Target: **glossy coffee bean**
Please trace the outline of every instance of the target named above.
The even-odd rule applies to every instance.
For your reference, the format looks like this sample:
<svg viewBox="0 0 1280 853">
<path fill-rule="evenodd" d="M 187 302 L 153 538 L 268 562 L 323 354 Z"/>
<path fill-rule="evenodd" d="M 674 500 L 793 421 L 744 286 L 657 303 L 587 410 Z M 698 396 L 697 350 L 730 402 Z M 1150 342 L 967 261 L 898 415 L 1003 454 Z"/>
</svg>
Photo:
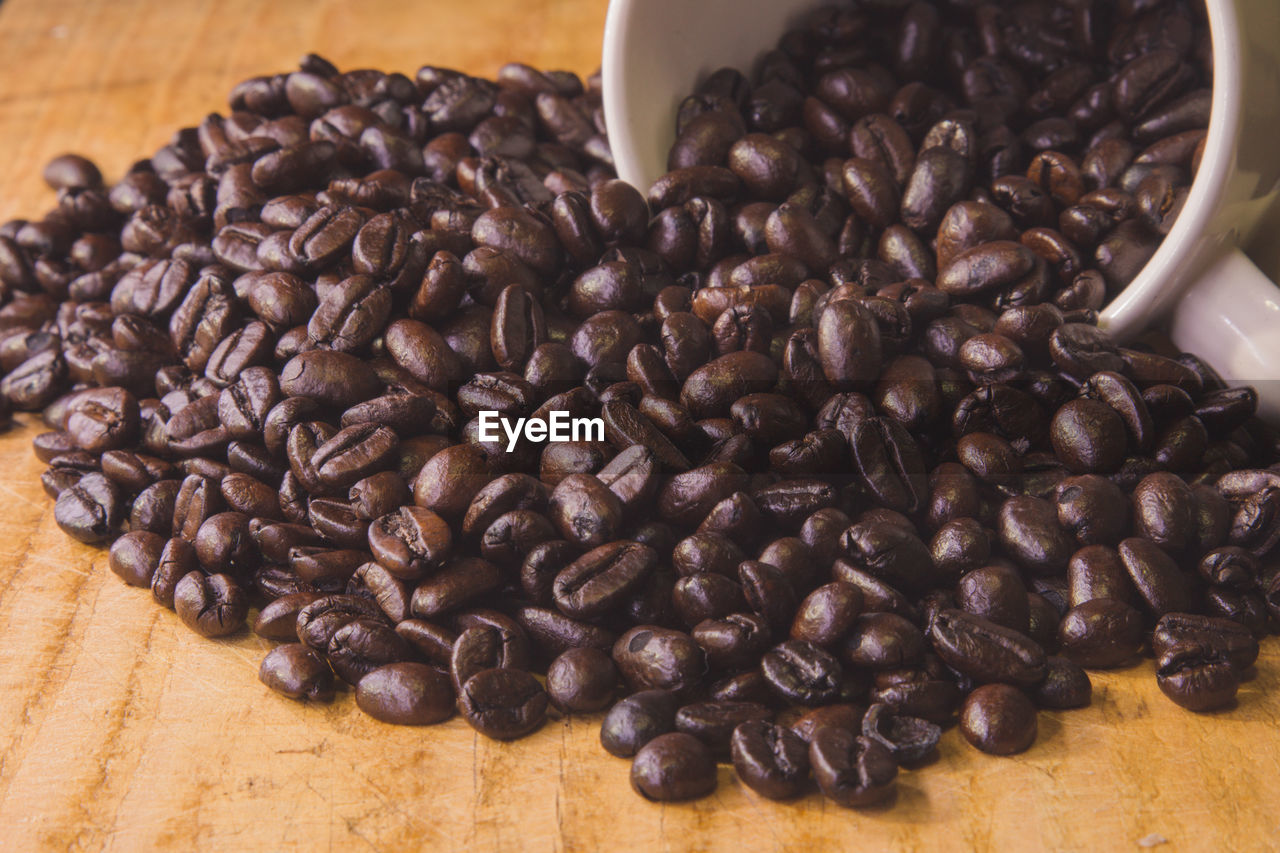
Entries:
<svg viewBox="0 0 1280 853">
<path fill-rule="evenodd" d="M 662 802 L 696 799 L 710 794 L 716 787 L 716 764 L 708 747 L 691 735 L 679 732 L 673 732 L 656 736 L 638 750 L 632 763 L 631 782 L 633 789 L 647 799 Z"/>
<path fill-rule="evenodd" d="M 894 793 L 898 767 L 888 749 L 879 743 L 832 725 L 818 730 L 809 745 L 809 759 L 818 786 L 827 798 L 845 807 L 863 807 L 875 805 L 885 801 Z"/>
<path fill-rule="evenodd" d="M 356 689 L 356 701 L 361 710 L 379 721 L 401 725 L 431 725 L 449 718 L 454 712 L 454 696 L 448 677 L 435 668 L 425 664 L 407 661 L 387 664 L 369 672 L 358 681 Z"/>
<path fill-rule="evenodd" d="M 249 609 L 248 601 L 243 591 L 232 578 L 224 574 L 205 575 L 199 571 L 189 573 L 178 582 L 174 591 L 174 607 L 180 619 L 193 631 L 207 637 L 220 637 L 232 634 L 243 628 Z"/>
<path fill-rule="evenodd" d="M 544 721 L 548 700 L 547 695 L 537 680 L 526 671 L 506 668 L 493 668 L 481 671 L 470 677 L 463 685 L 459 695 L 459 709 L 469 724 L 480 733 L 497 740 L 509 740 L 525 736 L 540 727 Z"/>
<path fill-rule="evenodd" d="M 1027 750 L 1035 740 L 1038 728 L 1035 707 L 1023 691 L 1006 684 L 988 684 L 973 691 L 965 701 L 960 714 L 960 729 L 966 740 L 981 751 L 997 755 L 1008 755 Z"/>
<path fill-rule="evenodd" d="M 675 718 L 679 705 L 676 694 L 665 690 L 644 690 L 632 694 L 616 703 L 605 716 L 600 728 L 600 741 L 607 752 L 618 757 L 631 757 L 650 741 L 658 736 L 675 731 Z"/>
<path fill-rule="evenodd" d="M 781 800 L 797 796 L 802 792 L 809 776 L 808 744 L 791 730 L 763 720 L 741 722 L 733 731 L 730 747 L 733 765 L 740 780 L 757 793 L 770 799 Z"/>
<path fill-rule="evenodd" d="M 328 665 L 321 656 L 299 642 L 278 645 L 265 656 L 259 670 L 259 680 L 273 690 L 290 698 L 318 701 L 328 701 L 334 697 L 334 676 Z"/>
<path fill-rule="evenodd" d="M 619 679 L 618 671 L 609 655 L 599 649 L 589 648 L 576 648 L 564 652 L 549 665 L 547 670 L 546 689 L 551 702 L 556 708 L 565 713 L 588 713 L 603 710 L 612 701 Z"/>
</svg>

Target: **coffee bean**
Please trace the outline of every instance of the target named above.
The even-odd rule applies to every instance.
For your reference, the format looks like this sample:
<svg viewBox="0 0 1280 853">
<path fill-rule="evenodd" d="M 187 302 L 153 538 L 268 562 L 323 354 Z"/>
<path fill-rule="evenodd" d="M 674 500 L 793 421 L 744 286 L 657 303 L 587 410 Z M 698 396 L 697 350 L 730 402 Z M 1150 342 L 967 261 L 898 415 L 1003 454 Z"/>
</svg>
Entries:
<svg viewBox="0 0 1280 853">
<path fill-rule="evenodd" d="M 601 725 L 600 738 L 603 746 L 609 753 L 619 757 L 631 757 L 654 738 L 674 731 L 678 702 L 675 694 L 665 690 L 644 690 L 632 694 L 616 703 L 606 715 Z"/>
<path fill-rule="evenodd" d="M 771 688 L 781 697 L 789 701 L 808 706 L 820 705 L 831 701 L 838 695 L 842 673 L 842 669 L 838 660 L 812 643 L 801 640 L 789 640 L 766 654 L 761 660 L 761 669 Z"/>
<path fill-rule="evenodd" d="M 553 583 L 552 591 L 556 604 L 566 615 L 577 618 L 596 616 L 608 611 L 637 590 L 657 565 L 659 555 L 652 549 L 639 543 L 620 541 L 597 547 L 569 565 L 557 575 Z"/>
<path fill-rule="evenodd" d="M 548 666 L 546 687 L 551 703 L 563 713 L 588 712 L 602 711 L 612 701 L 619 678 L 618 671 L 610 657 L 603 651 L 593 648 L 575 648 L 562 653 Z"/>
<path fill-rule="evenodd" d="M 1238 674 L 1229 661 L 1217 655 L 1214 651 L 1198 645 L 1179 646 L 1167 650 L 1158 661 L 1157 682 L 1162 692 L 1178 705 L 1193 711 L 1207 711 L 1226 707 L 1234 701 L 1238 687 Z"/>
<path fill-rule="evenodd" d="M 362 711 L 383 722 L 404 725 L 431 725 L 449 718 L 454 713 L 454 696 L 447 677 L 431 666 L 413 661 L 387 664 L 369 672 L 358 681 L 355 700 Z"/>
<path fill-rule="evenodd" d="M 613 646 L 612 655 L 623 677 L 633 689 L 659 689 L 681 691 L 692 687 L 706 672 L 706 658 L 702 650 L 692 638 L 682 632 L 650 626 L 639 626 L 622 635 Z"/>
<path fill-rule="evenodd" d="M 1045 675 L 1045 654 L 1041 647 L 1024 634 L 959 610 L 943 610 L 934 618 L 930 630 L 935 650 L 944 662 L 980 683 L 1001 682 L 1029 687 L 1039 683 Z"/>
<path fill-rule="evenodd" d="M 504 668 L 493 668 L 480 671 L 466 681 L 459 694 L 459 708 L 469 724 L 480 733 L 497 740 L 508 740 L 526 736 L 541 726 L 545 718 L 548 698 L 542 687 L 531 674 L 523 670 Z"/>
<path fill-rule="evenodd" d="M 898 768 L 889 750 L 879 743 L 838 727 L 833 726 L 819 729 L 809 744 L 809 760 L 819 787 L 827 798 L 845 807 L 864 807 L 880 804 L 893 795 Z"/>
<path fill-rule="evenodd" d="M 107 541 L 114 536 L 122 519 L 123 504 L 118 488 L 101 474 L 88 473 L 59 494 L 55 506 L 54 515 L 59 527 L 68 535 L 86 544 L 95 544 Z"/>
<path fill-rule="evenodd" d="M 672 732 L 654 737 L 638 750 L 632 763 L 631 780 L 633 789 L 646 798 L 661 802 L 695 799 L 710 794 L 716 787 L 716 766 L 710 750 L 699 740 L 691 735 L 679 732 Z"/>
<path fill-rule="evenodd" d="M 178 581 L 174 591 L 174 607 L 180 619 L 193 631 L 207 637 L 221 637 L 234 633 L 243 627 L 249 608 L 248 600 L 242 590 L 230 576 L 223 574 L 205 575 L 201 572 L 191 572 Z"/>
<path fill-rule="evenodd" d="M 334 695 L 333 674 L 328 665 L 318 654 L 300 643 L 284 643 L 271 650 L 264 658 L 259 670 L 259 680 L 273 690 L 290 698 L 318 701 L 330 701 Z"/>
<path fill-rule="evenodd" d="M 1058 638 L 1064 655 L 1082 666 L 1096 668 L 1119 666 L 1131 660 L 1140 649 L 1143 641 L 1142 617 L 1134 608 L 1120 601 L 1106 598 L 1097 598 L 1079 604 L 1065 614 L 1059 627 Z"/>
<path fill-rule="evenodd" d="M 368 546 L 379 563 L 395 576 L 408 580 L 414 580 L 444 564 L 452 551 L 452 535 L 449 527 L 441 517 L 431 510 L 407 505 L 379 518 L 368 527 Z"/>
<path fill-rule="evenodd" d="M 1033 697 L 1038 707 L 1052 709 L 1062 709 L 1082 707 L 1090 704 L 1092 688 L 1089 677 L 1079 665 L 1068 658 L 1059 656 L 1048 656 L 1047 661 L 1047 674 L 1045 680 L 1034 689 Z"/>
<path fill-rule="evenodd" d="M 966 740 L 981 751 L 997 755 L 1009 755 L 1026 750 L 1034 742 L 1037 732 L 1036 711 L 1031 701 L 1021 690 L 1006 684 L 988 684 L 973 691 L 965 701 L 960 718 L 960 729 Z"/>
<path fill-rule="evenodd" d="M 898 764 L 913 764 L 921 761 L 933 752 L 941 735 L 940 727 L 926 720 L 898 714 L 889 704 L 877 703 L 869 707 L 862 721 L 862 735 L 886 748 Z"/>
</svg>

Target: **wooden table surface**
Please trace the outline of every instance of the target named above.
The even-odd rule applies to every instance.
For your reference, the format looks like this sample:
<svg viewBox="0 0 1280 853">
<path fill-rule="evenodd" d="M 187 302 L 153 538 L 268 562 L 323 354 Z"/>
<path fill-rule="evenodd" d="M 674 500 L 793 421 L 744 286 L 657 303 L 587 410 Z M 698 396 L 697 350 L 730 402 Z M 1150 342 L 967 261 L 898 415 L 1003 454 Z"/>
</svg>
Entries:
<svg viewBox="0 0 1280 853">
<path fill-rule="evenodd" d="M 1177 709 L 1157 691 L 1149 661 L 1135 670 L 1095 675 L 1094 704 L 1083 711 L 1041 714 L 1041 735 L 1029 753 L 1011 759 L 982 756 L 949 731 L 935 764 L 902 774 L 894 807 L 860 812 L 840 809 L 814 794 L 790 804 L 771 803 L 743 788 L 725 768 L 716 795 L 689 805 L 654 806 L 632 794 L 627 765 L 598 746 L 596 717 L 555 722 L 515 745 L 486 741 L 458 719 L 426 729 L 388 727 L 359 714 L 349 693 L 326 707 L 304 706 L 272 694 L 255 679 L 266 643 L 250 635 L 206 642 L 107 570 L 105 552 L 78 545 L 58 531 L 28 442 L 38 429 L 28 420 L 0 438 L 0 849 L 337 849 L 702 850 L 855 848 L 960 849 L 1280 849 L 1280 643 L 1270 641 L 1235 710 L 1200 717 Z M 0 6 L 0 219 L 40 213 L 54 202 L 38 176 L 43 162 L 66 149 L 95 157 L 110 179 L 166 141 L 172 131 L 224 106 L 225 93 L 243 76 L 288 69 L 305 51 L 316 50 L 344 67 L 370 66 L 410 73 L 426 61 L 492 75 L 508 59 L 588 73 L 595 68 L 606 0 L 420 0 L 8 0 Z"/>
</svg>

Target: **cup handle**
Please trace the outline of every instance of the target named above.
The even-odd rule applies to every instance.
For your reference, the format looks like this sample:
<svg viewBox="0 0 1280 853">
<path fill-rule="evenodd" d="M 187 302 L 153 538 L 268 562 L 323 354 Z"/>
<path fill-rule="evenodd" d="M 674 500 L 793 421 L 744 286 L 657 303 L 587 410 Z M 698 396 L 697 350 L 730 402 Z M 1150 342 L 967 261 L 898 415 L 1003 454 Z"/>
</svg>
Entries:
<svg viewBox="0 0 1280 853">
<path fill-rule="evenodd" d="M 1229 252 L 1207 267 L 1180 296 L 1172 311 L 1170 322 L 1170 336 L 1174 344 L 1183 351 L 1194 353 L 1215 369 L 1232 385 L 1253 385 L 1259 394 L 1259 412 L 1274 417 L 1280 416 L 1280 289 L 1239 249 Z"/>
</svg>

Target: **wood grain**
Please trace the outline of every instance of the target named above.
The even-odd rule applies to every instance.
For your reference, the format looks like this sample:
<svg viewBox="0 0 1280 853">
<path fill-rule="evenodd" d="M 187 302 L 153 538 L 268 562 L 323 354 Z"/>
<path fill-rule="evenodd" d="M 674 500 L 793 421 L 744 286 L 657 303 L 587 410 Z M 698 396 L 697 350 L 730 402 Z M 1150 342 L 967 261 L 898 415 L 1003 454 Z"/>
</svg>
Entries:
<svg viewBox="0 0 1280 853">
<path fill-rule="evenodd" d="M 725 768 L 715 796 L 690 805 L 650 805 L 629 791 L 627 763 L 607 756 L 597 745 L 598 718 L 564 720 L 517 744 L 486 742 L 459 720 L 424 730 L 385 726 L 360 715 L 349 695 L 326 707 L 303 706 L 272 695 L 255 678 L 266 644 L 250 636 L 205 642 L 108 571 L 104 552 L 76 545 L 57 531 L 28 442 L 38 429 L 30 420 L 0 436 L 0 825 L 5 849 L 711 850 L 772 849 L 1129 849 L 1156 844 L 1161 850 L 1280 849 L 1280 654 L 1271 642 L 1235 710 L 1201 717 L 1180 711 L 1156 690 L 1149 662 L 1131 671 L 1096 675 L 1094 704 L 1084 711 L 1042 714 L 1040 739 L 1026 755 L 1005 759 L 982 756 L 949 731 L 933 765 L 904 773 L 893 808 L 851 813 L 813 796 L 777 805 L 745 791 Z M 37 214 L 53 203 L 38 174 L 44 161 L 65 149 L 86 152 L 112 177 L 223 102 L 230 85 L 247 75 L 287 69 L 307 50 L 318 50 L 344 67 L 373 66 L 410 72 L 426 61 L 491 75 L 507 59 L 588 73 L 596 67 L 605 0 L 450 2 L 252 0 L 6 0 L 0 11 L 0 218 Z"/>
</svg>

